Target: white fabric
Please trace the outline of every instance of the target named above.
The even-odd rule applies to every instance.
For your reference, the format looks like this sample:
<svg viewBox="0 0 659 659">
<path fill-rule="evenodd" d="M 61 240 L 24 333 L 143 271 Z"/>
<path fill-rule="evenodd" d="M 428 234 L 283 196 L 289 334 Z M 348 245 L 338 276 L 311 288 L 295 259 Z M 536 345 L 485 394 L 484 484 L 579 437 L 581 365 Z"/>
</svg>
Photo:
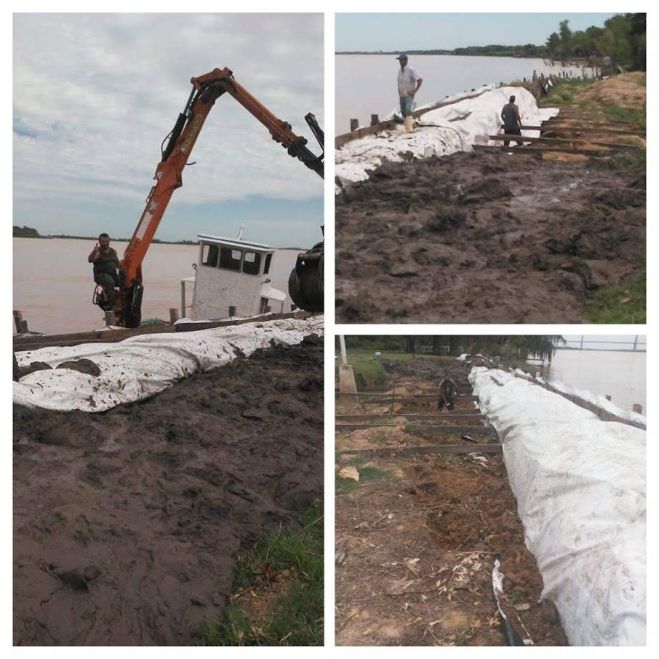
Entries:
<svg viewBox="0 0 659 659">
<path fill-rule="evenodd" d="M 239 354 L 249 355 L 258 349 L 269 347 L 271 339 L 290 344 L 300 343 L 305 336 L 312 333 L 323 334 L 323 316 L 317 316 L 305 320 L 289 319 L 253 323 L 189 332 L 141 335 L 116 343 L 85 344 L 71 347 L 52 347 L 16 353 L 19 366 L 25 366 L 34 361 L 42 361 L 52 366 L 53 370 L 36 371 L 14 383 L 13 402 L 25 406 L 56 410 L 81 410 L 91 412 L 104 411 L 117 405 L 149 397 L 161 391 L 194 372 L 209 370 L 232 361 Z M 99 376 L 87 375 L 71 369 L 55 369 L 61 362 L 83 358 L 90 359 L 102 370 Z"/>
<path fill-rule="evenodd" d="M 524 527 L 526 544 L 537 560 L 544 583 L 543 596 L 555 601 L 570 643 L 574 645 L 644 645 L 646 637 L 646 432 L 621 423 L 600 421 L 594 414 L 539 386 L 500 370 L 473 368 L 469 377 L 482 410 L 496 428 L 503 443 L 503 453 L 510 482 Z"/>
<path fill-rule="evenodd" d="M 410 154 L 417 159 L 436 155 L 446 155 L 459 151 L 472 151 L 472 144 L 489 144 L 488 135 L 499 133 L 501 126 L 500 112 L 511 95 L 515 95 L 524 125 L 538 125 L 559 112 L 553 108 L 538 108 L 534 96 L 524 88 L 512 87 L 502 87 L 495 90 L 485 86 L 486 91 L 476 98 L 460 100 L 450 105 L 427 112 L 417 119 L 421 125 L 411 133 L 405 133 L 403 126 L 349 142 L 336 151 L 336 176 L 346 181 L 367 180 L 369 171 L 373 170 L 385 161 L 399 162 L 404 160 L 403 154 Z M 522 135 L 539 137 L 539 131 L 522 130 Z M 424 128 L 423 124 L 434 124 Z"/>
</svg>

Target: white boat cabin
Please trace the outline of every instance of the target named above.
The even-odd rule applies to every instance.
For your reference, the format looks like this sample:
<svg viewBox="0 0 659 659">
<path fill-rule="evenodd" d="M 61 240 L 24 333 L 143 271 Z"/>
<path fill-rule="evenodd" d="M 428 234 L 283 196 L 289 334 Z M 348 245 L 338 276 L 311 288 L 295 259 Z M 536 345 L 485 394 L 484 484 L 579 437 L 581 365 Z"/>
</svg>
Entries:
<svg viewBox="0 0 659 659">
<path fill-rule="evenodd" d="M 183 314 L 195 320 L 212 320 L 233 317 L 248 317 L 268 312 L 285 313 L 295 308 L 288 292 L 288 277 L 296 262 L 298 254 L 305 250 L 298 248 L 274 248 L 264 244 L 207 235 L 199 235 L 199 254 L 194 281 L 193 298 L 189 313 L 183 310 Z"/>
</svg>

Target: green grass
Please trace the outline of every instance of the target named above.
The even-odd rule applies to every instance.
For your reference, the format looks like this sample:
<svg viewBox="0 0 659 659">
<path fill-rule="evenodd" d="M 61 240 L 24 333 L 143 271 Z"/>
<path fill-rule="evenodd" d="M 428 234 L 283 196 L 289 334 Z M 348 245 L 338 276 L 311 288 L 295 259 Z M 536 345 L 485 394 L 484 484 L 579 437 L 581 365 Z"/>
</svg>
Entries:
<svg viewBox="0 0 659 659">
<path fill-rule="evenodd" d="M 264 576 L 266 565 L 268 573 L 280 573 L 287 569 L 290 573 L 282 588 L 274 591 L 268 606 L 257 619 L 234 598 L 219 621 L 209 621 L 204 627 L 200 644 L 210 646 L 315 646 L 323 644 L 323 520 L 322 505 L 318 504 L 304 512 L 301 529 L 282 530 L 261 540 L 249 551 L 239 557 L 234 578 L 234 596 L 248 590 L 267 591 L 268 585 Z"/>
<path fill-rule="evenodd" d="M 363 483 L 376 480 L 387 479 L 391 477 L 391 472 L 387 470 L 371 466 L 357 468 L 360 475 L 360 480 L 356 481 L 352 479 L 343 479 L 336 476 L 336 495 L 342 495 L 347 494 Z"/>
<path fill-rule="evenodd" d="M 588 320 L 593 323 L 612 324 L 646 324 L 646 281 L 645 268 L 640 273 L 633 281 L 600 289 L 597 293 L 594 300 L 588 305 L 585 312 Z"/>
<path fill-rule="evenodd" d="M 415 354 L 389 351 L 382 351 L 379 359 L 374 358 L 375 349 L 347 349 L 348 363 L 352 366 L 358 389 L 377 387 L 385 385 L 388 379 L 388 374 L 382 363 L 384 361 L 404 362 L 417 358 L 454 361 L 453 357 L 445 357 L 420 353 Z M 338 381 L 338 361 L 337 359 L 336 376 Z M 363 386 L 360 388 L 360 380 Z"/>
</svg>

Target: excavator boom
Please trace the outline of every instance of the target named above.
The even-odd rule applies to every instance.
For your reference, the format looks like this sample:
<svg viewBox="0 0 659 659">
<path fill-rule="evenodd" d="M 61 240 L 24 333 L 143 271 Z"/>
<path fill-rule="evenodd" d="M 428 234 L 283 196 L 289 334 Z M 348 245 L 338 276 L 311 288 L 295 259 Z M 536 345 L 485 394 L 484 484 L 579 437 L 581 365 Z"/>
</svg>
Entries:
<svg viewBox="0 0 659 659">
<path fill-rule="evenodd" d="M 143 290 L 141 266 L 174 191 L 182 185 L 182 174 L 207 117 L 218 98 L 226 92 L 268 129 L 273 140 L 281 144 L 289 154 L 323 177 L 324 173 L 323 153 L 318 157 L 308 149 L 306 139 L 293 133 L 290 125 L 277 117 L 236 81 L 230 68 L 222 68 L 191 79 L 193 88 L 183 111 L 179 116 L 169 136 L 154 175 L 155 183 L 150 191 L 142 214 L 120 264 L 120 289 L 117 300 L 119 309 L 115 313 L 115 323 L 127 327 L 138 327 L 141 320 L 141 303 Z M 317 131 L 306 118 L 315 136 L 320 130 L 316 124 Z"/>
</svg>

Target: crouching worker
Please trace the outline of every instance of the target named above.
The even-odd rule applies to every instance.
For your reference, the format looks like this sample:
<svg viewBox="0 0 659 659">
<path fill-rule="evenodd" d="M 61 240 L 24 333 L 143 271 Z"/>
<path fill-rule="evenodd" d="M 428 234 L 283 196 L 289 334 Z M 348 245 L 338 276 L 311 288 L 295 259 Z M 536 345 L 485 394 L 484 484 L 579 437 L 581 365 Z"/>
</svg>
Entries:
<svg viewBox="0 0 659 659">
<path fill-rule="evenodd" d="M 110 236 L 106 233 L 101 233 L 98 238 L 98 242 L 88 257 L 88 262 L 93 264 L 94 281 L 104 289 L 108 305 L 115 309 L 116 292 L 116 288 L 119 284 L 119 277 L 118 272 L 119 260 L 116 251 L 110 245 Z"/>
<path fill-rule="evenodd" d="M 454 380 L 448 377 L 446 377 L 441 380 L 439 387 L 439 396 L 437 406 L 437 410 L 442 410 L 445 404 L 449 411 L 454 409 L 454 405 L 458 395 L 458 391 L 457 386 Z"/>
</svg>

